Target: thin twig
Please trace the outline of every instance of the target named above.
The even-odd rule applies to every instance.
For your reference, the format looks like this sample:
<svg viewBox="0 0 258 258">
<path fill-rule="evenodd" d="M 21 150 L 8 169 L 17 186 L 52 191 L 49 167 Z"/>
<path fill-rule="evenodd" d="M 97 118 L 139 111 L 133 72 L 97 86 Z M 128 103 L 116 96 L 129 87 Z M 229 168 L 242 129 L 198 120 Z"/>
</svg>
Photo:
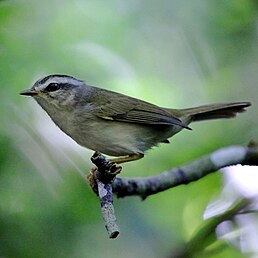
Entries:
<svg viewBox="0 0 258 258">
<path fill-rule="evenodd" d="M 99 196 L 101 207 L 101 211 L 105 224 L 109 238 L 113 239 L 117 237 L 119 233 L 119 229 L 116 223 L 116 219 L 115 212 L 113 205 L 113 201 L 112 182 L 117 174 L 121 172 L 121 167 L 111 162 L 98 152 L 95 152 L 91 159 L 92 161 L 97 167 L 92 169 L 90 173 L 86 176 L 92 188 L 97 194 Z"/>
<path fill-rule="evenodd" d="M 119 233 L 119 229 L 117 224 L 116 221 L 115 211 L 113 205 L 112 190 L 112 186 L 109 182 L 109 184 L 105 184 L 100 181 L 96 179 L 98 187 L 98 193 L 101 205 L 101 210 L 102 214 L 105 224 L 109 238 L 113 239 L 117 237 Z"/>
</svg>

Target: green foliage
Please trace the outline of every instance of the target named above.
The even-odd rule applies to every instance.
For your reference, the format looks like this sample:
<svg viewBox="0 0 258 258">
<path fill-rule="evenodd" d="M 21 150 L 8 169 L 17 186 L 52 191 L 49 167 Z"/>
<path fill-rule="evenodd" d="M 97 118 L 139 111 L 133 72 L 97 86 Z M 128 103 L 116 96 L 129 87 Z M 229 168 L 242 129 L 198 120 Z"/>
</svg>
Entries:
<svg viewBox="0 0 258 258">
<path fill-rule="evenodd" d="M 184 241 L 188 240 L 191 234 L 202 221 L 202 215 L 211 198 L 222 190 L 222 174 L 212 175 L 198 182 L 166 191 L 141 202 L 135 198 L 115 200 L 118 222 L 122 232 L 117 240 L 110 241 L 107 237 L 99 210 L 98 200 L 88 187 L 82 174 L 86 174 L 90 168 L 89 158 L 92 153 L 77 146 L 58 130 L 34 102 L 18 96 L 18 92 L 29 87 L 38 77 L 51 73 L 61 73 L 73 75 L 93 84 L 118 91 L 168 107 L 186 107 L 218 101 L 247 100 L 252 102 L 254 108 L 234 120 L 194 124 L 192 132 L 186 130 L 172 139 L 170 145 L 163 145 L 149 152 L 144 159 L 124 166 L 122 176 L 144 176 L 157 173 L 188 161 L 217 148 L 231 144 L 246 144 L 251 138 L 257 138 L 257 113 L 255 107 L 258 103 L 257 42 L 257 3 L 251 0 L 233 1 L 207 1 L 203 0 L 189 1 L 120 1 L 114 0 L 98 1 L 34 1 L 26 0 L 22 1 L 0 1 L 0 145 L 0 240 L 0 257 L 122 257 L 165 257 L 170 254 Z M 233 247 L 226 245 L 223 252 L 226 256 L 216 253 L 213 257 L 242 257 Z"/>
</svg>

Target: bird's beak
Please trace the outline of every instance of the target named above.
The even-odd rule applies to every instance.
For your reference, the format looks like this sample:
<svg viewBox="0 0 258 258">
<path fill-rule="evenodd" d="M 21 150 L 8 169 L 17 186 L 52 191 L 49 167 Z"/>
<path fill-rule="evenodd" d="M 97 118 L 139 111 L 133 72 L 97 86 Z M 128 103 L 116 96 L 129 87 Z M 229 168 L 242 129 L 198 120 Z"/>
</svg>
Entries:
<svg viewBox="0 0 258 258">
<path fill-rule="evenodd" d="M 25 90 L 19 93 L 20 95 L 29 96 L 34 96 L 38 95 L 38 92 L 34 91 L 36 90 L 29 89 L 27 90 Z"/>
</svg>

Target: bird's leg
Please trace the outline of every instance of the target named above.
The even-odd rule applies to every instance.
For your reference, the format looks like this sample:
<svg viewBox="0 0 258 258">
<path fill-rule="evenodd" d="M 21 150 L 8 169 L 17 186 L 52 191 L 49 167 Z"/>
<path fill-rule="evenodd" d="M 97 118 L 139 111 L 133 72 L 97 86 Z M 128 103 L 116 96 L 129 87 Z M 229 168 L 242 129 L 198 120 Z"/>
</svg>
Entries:
<svg viewBox="0 0 258 258">
<path fill-rule="evenodd" d="M 144 157 L 144 154 L 140 153 L 136 154 L 134 154 L 120 157 L 116 158 L 110 160 L 110 162 L 118 164 L 124 163 L 126 162 L 138 160 Z"/>
</svg>

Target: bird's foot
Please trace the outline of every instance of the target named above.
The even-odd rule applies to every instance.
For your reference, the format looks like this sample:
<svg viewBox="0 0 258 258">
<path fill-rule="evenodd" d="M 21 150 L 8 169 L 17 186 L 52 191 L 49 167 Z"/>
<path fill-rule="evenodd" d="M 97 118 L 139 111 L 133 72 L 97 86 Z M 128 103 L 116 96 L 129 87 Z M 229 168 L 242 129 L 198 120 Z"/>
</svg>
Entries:
<svg viewBox="0 0 258 258">
<path fill-rule="evenodd" d="M 92 168 L 87 176 L 87 179 L 91 187 L 95 193 L 98 193 L 98 190 L 96 180 L 98 180 L 104 183 L 105 184 L 112 183 L 112 182 L 116 176 L 116 175 L 120 173 L 122 169 L 122 167 L 117 165 L 116 163 L 109 160 L 99 152 L 95 152 L 91 158 L 91 161 L 97 166 Z"/>
</svg>

